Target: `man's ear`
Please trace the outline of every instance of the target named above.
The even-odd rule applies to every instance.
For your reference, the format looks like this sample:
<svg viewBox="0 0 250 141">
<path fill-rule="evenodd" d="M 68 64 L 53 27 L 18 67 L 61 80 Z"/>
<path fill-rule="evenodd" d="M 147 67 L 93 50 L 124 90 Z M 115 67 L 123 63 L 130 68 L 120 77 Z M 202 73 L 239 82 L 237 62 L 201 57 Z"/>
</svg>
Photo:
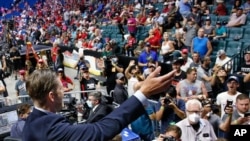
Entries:
<svg viewBox="0 0 250 141">
<path fill-rule="evenodd" d="M 54 102 L 55 100 L 55 94 L 53 92 L 49 92 L 48 97 L 47 97 L 49 101 Z"/>
</svg>

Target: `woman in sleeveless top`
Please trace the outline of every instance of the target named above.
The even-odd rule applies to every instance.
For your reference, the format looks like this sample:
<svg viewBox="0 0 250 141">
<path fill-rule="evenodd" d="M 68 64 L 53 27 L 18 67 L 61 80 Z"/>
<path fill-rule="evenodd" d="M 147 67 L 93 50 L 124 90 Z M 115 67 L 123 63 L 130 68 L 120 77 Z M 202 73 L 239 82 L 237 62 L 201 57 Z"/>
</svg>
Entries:
<svg viewBox="0 0 250 141">
<path fill-rule="evenodd" d="M 211 25 L 211 19 L 208 17 L 207 16 L 205 23 L 206 24 L 202 27 L 204 30 L 204 36 L 208 38 L 209 39 L 213 39 L 213 36 L 214 38 L 216 34 L 215 33 L 215 27 Z"/>
<path fill-rule="evenodd" d="M 166 32 L 164 32 L 163 36 L 163 40 L 161 48 L 161 52 L 160 53 L 163 57 L 163 61 L 165 62 L 170 60 L 170 54 L 172 54 L 175 50 L 174 46 L 173 41 L 169 40 L 169 34 Z"/>
</svg>

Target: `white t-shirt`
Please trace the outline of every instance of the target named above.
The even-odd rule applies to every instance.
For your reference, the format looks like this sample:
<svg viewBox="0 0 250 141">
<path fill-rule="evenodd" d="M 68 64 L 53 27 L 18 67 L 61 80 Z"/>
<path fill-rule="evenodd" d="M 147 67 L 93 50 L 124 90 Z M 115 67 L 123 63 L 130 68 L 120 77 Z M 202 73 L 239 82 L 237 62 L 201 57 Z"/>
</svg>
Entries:
<svg viewBox="0 0 250 141">
<path fill-rule="evenodd" d="M 127 87 L 128 95 L 130 98 L 133 94 L 134 96 L 135 91 L 134 90 L 134 84 L 138 82 L 138 79 L 137 78 L 132 76 L 129 80 L 128 78 L 128 86 Z"/>
<path fill-rule="evenodd" d="M 236 98 L 239 94 L 240 94 L 242 93 L 238 92 L 234 95 L 229 95 L 227 91 L 225 92 L 223 92 L 217 95 L 216 101 L 217 105 L 221 105 L 221 119 L 225 113 L 224 111 L 225 105 L 226 107 L 227 100 L 231 100 L 233 101 L 233 105 L 235 108 Z"/>
<path fill-rule="evenodd" d="M 227 57 L 226 58 L 222 60 L 218 57 L 217 56 L 215 64 L 219 66 L 222 66 L 229 61 L 230 61 L 231 58 Z"/>
</svg>

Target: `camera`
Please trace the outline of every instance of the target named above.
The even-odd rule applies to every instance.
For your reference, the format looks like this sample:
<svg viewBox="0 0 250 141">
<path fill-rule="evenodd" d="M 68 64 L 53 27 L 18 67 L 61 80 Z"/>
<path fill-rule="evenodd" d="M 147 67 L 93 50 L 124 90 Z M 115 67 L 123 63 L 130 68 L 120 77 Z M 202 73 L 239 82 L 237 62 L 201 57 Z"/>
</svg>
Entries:
<svg viewBox="0 0 250 141">
<path fill-rule="evenodd" d="M 166 96 L 164 100 L 164 104 L 169 105 L 173 100 L 170 96 Z"/>
<path fill-rule="evenodd" d="M 164 137 L 163 140 L 164 141 L 176 141 L 176 139 L 172 136 L 168 137 Z"/>
</svg>

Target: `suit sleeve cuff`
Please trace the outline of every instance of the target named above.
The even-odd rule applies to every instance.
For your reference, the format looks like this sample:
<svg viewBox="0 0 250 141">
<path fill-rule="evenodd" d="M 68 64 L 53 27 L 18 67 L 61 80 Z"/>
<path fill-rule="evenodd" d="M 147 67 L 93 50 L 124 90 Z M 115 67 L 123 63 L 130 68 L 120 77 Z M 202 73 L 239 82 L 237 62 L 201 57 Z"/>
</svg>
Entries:
<svg viewBox="0 0 250 141">
<path fill-rule="evenodd" d="M 137 90 L 134 95 L 142 104 L 142 105 L 146 106 L 148 101 L 147 100 L 146 96 L 139 90 Z"/>
</svg>

